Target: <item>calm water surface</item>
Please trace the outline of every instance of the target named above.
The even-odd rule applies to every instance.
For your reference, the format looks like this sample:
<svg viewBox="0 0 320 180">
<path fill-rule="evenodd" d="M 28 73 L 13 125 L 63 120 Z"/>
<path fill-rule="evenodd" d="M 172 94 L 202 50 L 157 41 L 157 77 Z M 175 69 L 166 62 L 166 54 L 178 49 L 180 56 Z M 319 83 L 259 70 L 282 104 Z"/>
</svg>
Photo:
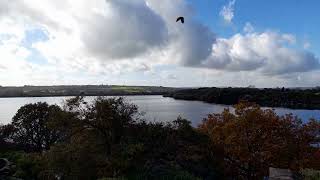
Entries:
<svg viewBox="0 0 320 180">
<path fill-rule="evenodd" d="M 223 105 L 211 104 L 195 101 L 191 101 L 177 100 L 160 96 L 124 96 L 128 101 L 133 103 L 137 105 L 141 111 L 145 112 L 145 119 L 152 121 L 171 121 L 175 119 L 180 115 L 185 118 L 189 119 L 195 125 L 199 124 L 206 115 L 210 113 L 218 113 L 222 112 L 224 108 L 232 107 L 231 106 Z M 20 107 L 28 103 L 45 102 L 52 104 L 62 105 L 64 100 L 71 97 L 28 97 L 26 98 L 0 98 L 0 123 L 5 124 L 9 123 L 14 115 Z M 282 108 L 275 108 L 276 112 L 280 115 L 291 113 L 306 121 L 311 118 L 320 119 L 320 110 L 297 110 Z M 86 97 L 88 101 L 92 100 L 96 97 Z"/>
</svg>

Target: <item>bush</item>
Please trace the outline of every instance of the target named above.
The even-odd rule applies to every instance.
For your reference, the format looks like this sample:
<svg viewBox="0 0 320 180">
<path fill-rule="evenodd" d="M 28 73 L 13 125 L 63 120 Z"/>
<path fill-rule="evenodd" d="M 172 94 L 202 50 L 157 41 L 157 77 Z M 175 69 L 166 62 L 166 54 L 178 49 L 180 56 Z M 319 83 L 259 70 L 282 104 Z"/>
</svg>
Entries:
<svg viewBox="0 0 320 180">
<path fill-rule="evenodd" d="M 319 180 L 320 178 L 320 173 L 319 169 L 317 172 L 317 170 L 309 169 L 304 169 L 301 171 L 302 177 L 303 175 L 304 180 Z"/>
</svg>

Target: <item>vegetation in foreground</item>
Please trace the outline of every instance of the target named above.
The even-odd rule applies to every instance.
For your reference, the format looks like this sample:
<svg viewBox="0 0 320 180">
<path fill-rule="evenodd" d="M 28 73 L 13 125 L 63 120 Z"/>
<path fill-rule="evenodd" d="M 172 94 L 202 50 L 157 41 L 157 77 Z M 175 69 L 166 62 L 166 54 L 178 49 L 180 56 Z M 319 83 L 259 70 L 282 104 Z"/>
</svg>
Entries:
<svg viewBox="0 0 320 180">
<path fill-rule="evenodd" d="M 261 179 L 268 176 L 268 167 L 288 168 L 297 173 L 297 177 L 316 178 L 317 172 L 320 168 L 320 122 L 312 119 L 306 124 L 291 115 L 277 116 L 273 110 L 262 110 L 258 105 L 246 102 L 241 102 L 235 106 L 236 110 L 233 114 L 227 109 L 220 114 L 212 114 L 205 118 L 200 126 L 196 128 L 192 127 L 189 121 L 179 118 L 169 124 L 157 123 L 149 123 L 143 120 L 136 106 L 127 102 L 121 98 L 98 98 L 92 103 L 85 102 L 81 96 L 67 100 L 63 108 L 45 103 L 29 104 L 20 108 L 14 117 L 11 124 L 2 126 L 0 130 L 0 157 L 8 159 L 16 165 L 11 171 L 0 175 L 3 180 L 12 177 L 28 180 L 35 179 L 99 179 L 103 180 L 108 179 Z"/>
<path fill-rule="evenodd" d="M 267 88 L 263 89 L 249 88 L 201 88 L 197 89 L 185 89 L 167 93 L 165 96 L 172 97 L 176 99 L 191 100 L 197 100 L 212 103 L 231 105 L 235 105 L 240 101 L 245 101 L 254 102 L 264 107 L 282 107 L 296 109 L 320 109 L 320 88 L 308 89 L 295 89 L 279 88 L 275 89 Z"/>
</svg>

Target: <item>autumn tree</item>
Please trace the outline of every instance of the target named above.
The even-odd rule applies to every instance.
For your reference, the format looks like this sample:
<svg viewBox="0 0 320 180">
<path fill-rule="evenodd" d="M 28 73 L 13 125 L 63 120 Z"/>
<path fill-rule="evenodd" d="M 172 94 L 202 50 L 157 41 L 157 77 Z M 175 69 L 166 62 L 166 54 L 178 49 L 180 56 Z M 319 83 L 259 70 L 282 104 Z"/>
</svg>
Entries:
<svg viewBox="0 0 320 180">
<path fill-rule="evenodd" d="M 200 131 L 206 134 L 210 137 L 212 146 L 211 151 L 216 155 L 221 155 L 224 161 L 226 170 L 226 174 L 245 179 L 260 179 L 268 174 L 268 168 L 271 167 L 289 168 L 294 170 L 298 170 L 308 166 L 308 159 L 312 159 L 314 154 L 319 150 L 314 144 L 319 144 L 319 122 L 313 120 L 304 125 L 298 118 L 288 115 L 281 117 L 277 115 L 274 111 L 269 109 L 263 110 L 258 105 L 251 103 L 243 102 L 235 106 L 235 111 L 234 113 L 227 109 L 220 114 L 212 114 L 207 117 L 199 127 Z"/>
</svg>

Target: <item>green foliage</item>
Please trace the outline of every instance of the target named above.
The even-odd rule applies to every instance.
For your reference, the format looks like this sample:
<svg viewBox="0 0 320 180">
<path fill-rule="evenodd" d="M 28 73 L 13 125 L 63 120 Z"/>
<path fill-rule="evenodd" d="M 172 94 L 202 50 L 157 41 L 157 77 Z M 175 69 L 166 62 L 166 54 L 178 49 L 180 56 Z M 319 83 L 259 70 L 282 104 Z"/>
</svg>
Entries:
<svg viewBox="0 0 320 180">
<path fill-rule="evenodd" d="M 319 97 L 320 90 L 319 88 L 315 89 L 306 89 L 306 90 L 278 88 L 274 89 L 267 88 L 263 89 L 249 88 L 201 88 L 197 89 L 191 89 L 179 90 L 165 95 L 176 99 L 193 100 L 198 100 L 207 102 L 212 103 L 232 105 L 239 103 L 242 100 L 253 102 L 265 107 L 282 107 L 302 109 L 320 109 L 320 95 Z"/>
<path fill-rule="evenodd" d="M 0 127 L 0 143 L 5 147 L 0 149 L 0 157 L 5 157 L 16 164 L 15 176 L 27 180 L 48 179 L 85 180 L 90 179 L 115 180 L 122 179 L 127 180 L 150 179 L 161 180 L 224 179 L 238 177 L 260 178 L 266 175 L 269 166 L 273 165 L 295 169 L 304 168 L 319 169 L 320 150 L 314 144 L 319 143 L 319 121 L 313 120 L 305 124 L 289 115 L 282 117 L 277 116 L 273 110 L 261 110 L 258 105 L 242 103 L 237 105 L 235 113 L 226 110 L 222 113 L 210 115 L 199 128 L 192 127 L 189 121 L 180 117 L 170 123 L 149 123 L 141 119 L 137 106 L 127 102 L 122 98 L 106 98 L 100 97 L 89 103 L 85 101 L 83 97 L 76 97 L 66 101 L 63 109 L 43 103 L 31 104 L 21 107 L 10 125 Z M 309 172 L 304 172 L 305 176 L 311 177 Z M 21 146 L 23 151 L 19 151 Z"/>
<path fill-rule="evenodd" d="M 43 168 L 42 163 L 43 165 L 41 157 L 38 156 L 40 155 L 34 154 L 23 154 L 16 162 L 17 170 L 14 176 L 17 177 L 21 178 L 25 180 L 29 180 L 38 179 L 38 177 Z"/>
<path fill-rule="evenodd" d="M 27 151 L 31 151 L 40 152 L 44 150 L 48 150 L 52 144 L 59 140 L 59 135 L 57 131 L 50 129 L 49 124 L 55 117 L 55 115 L 61 111 L 60 107 L 55 105 L 50 106 L 46 103 L 39 103 L 34 104 L 28 104 L 20 108 L 16 114 L 13 118 L 12 123 L 7 127 L 11 129 L 10 130 L 7 138 L 24 147 Z"/>
<path fill-rule="evenodd" d="M 40 156 L 36 154 L 26 154 L 25 152 L 19 151 L 12 151 L 10 152 L 0 153 L 0 157 L 3 158 L 7 158 L 9 161 L 14 163 L 14 167 L 16 167 L 13 169 L 14 173 L 13 176 L 19 178 L 26 180 L 31 180 L 38 179 L 38 177 L 43 168 L 42 165 L 43 165 L 42 160 Z"/>
<path fill-rule="evenodd" d="M 81 95 L 90 96 L 104 96 L 123 95 L 121 96 L 128 95 L 160 95 L 169 92 L 174 92 L 177 88 L 162 87 L 156 86 L 127 86 L 105 85 L 64 85 L 62 86 L 34 86 L 12 87 L 0 87 L 0 97 L 34 97 L 67 96 L 77 96 Z"/>
<path fill-rule="evenodd" d="M 143 87 L 138 87 L 122 86 L 112 86 L 112 90 L 117 90 L 121 92 L 128 93 L 148 93 L 147 89 Z"/>
<path fill-rule="evenodd" d="M 63 125 L 68 132 L 64 133 L 68 135 L 65 141 L 54 146 L 45 154 L 48 169 L 47 172 L 58 174 L 65 178 L 91 179 L 95 179 L 99 177 L 134 177 L 137 175 L 152 178 L 169 176 L 173 177 L 173 172 L 180 172 L 185 169 L 189 172 L 202 176 L 213 176 L 215 171 L 208 161 L 210 160 L 204 148 L 207 138 L 196 132 L 191 126 L 189 121 L 179 118 L 172 124 L 152 123 L 148 123 L 139 120 L 139 114 L 136 106 L 128 103 L 123 98 L 98 98 L 92 103 L 85 102 L 83 98 L 77 97 L 67 101 L 64 108 L 70 118 L 60 118 L 56 125 L 58 129 Z M 73 123 L 63 122 L 60 121 L 70 121 Z"/>
<path fill-rule="evenodd" d="M 7 151 L 9 152 L 4 152 L 0 153 L 0 157 L 3 158 L 5 158 L 12 162 L 17 162 L 18 160 L 19 159 L 23 156 L 24 152 L 22 151 Z"/>
<path fill-rule="evenodd" d="M 152 178 L 152 179 L 157 180 L 200 180 L 203 178 L 196 177 L 189 173 L 184 171 L 173 171 L 168 174 L 163 176 L 153 177 Z M 149 177 L 144 174 L 134 174 L 136 175 L 127 176 L 127 177 L 109 178 L 102 178 L 98 180 L 141 180 L 150 179 L 150 177 Z"/>
<path fill-rule="evenodd" d="M 303 175 L 304 180 L 319 180 L 320 178 L 320 171 L 309 169 L 304 169 L 301 171 L 302 177 Z"/>
</svg>

